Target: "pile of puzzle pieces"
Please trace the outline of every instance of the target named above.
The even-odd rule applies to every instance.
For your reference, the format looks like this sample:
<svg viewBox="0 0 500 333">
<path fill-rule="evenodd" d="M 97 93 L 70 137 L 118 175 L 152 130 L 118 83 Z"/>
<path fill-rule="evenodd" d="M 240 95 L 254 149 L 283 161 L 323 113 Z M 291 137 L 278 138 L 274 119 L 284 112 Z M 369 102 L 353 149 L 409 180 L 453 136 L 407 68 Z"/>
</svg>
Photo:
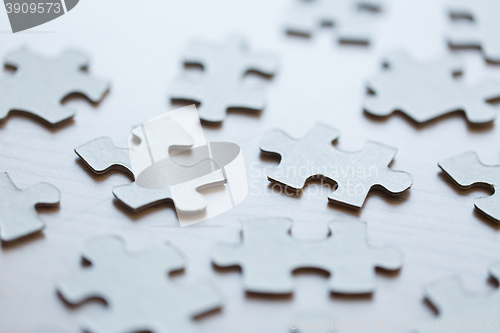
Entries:
<svg viewBox="0 0 500 333">
<path fill-rule="evenodd" d="M 170 243 L 138 253 L 129 253 L 123 240 L 114 235 L 87 240 L 80 255 L 89 265 L 56 281 L 55 288 L 64 301 L 75 306 L 97 297 L 106 300 L 108 309 L 101 314 L 82 318 L 81 329 L 87 332 L 195 332 L 196 328 L 193 318 L 225 306 L 224 293 L 207 282 L 188 287 L 172 281 L 167 274 L 184 269 L 188 258 Z M 294 222 L 286 218 L 263 216 L 252 220 L 242 216 L 241 242 L 237 244 L 218 244 L 211 252 L 213 268 L 240 266 L 243 291 L 259 295 L 293 294 L 294 288 L 293 271 L 303 268 L 313 268 L 328 272 L 329 293 L 359 295 L 375 293 L 377 269 L 397 272 L 403 268 L 403 253 L 393 246 L 370 246 L 367 241 L 367 223 L 356 218 L 334 219 L 328 223 L 329 234 L 323 239 L 303 242 L 289 234 Z M 362 210 L 370 190 L 382 190 L 389 195 L 398 196 L 409 191 L 415 180 L 408 172 L 390 169 L 398 149 L 369 140 L 360 151 L 349 152 L 338 149 L 334 144 L 341 131 L 319 120 L 302 138 L 296 138 L 280 129 L 273 129 L 262 136 L 256 150 L 279 158 L 279 165 L 267 175 L 269 182 L 299 194 L 311 179 L 318 178 L 334 185 L 325 202 L 346 206 L 356 211 Z M 388 53 L 383 60 L 381 72 L 366 81 L 367 93 L 359 110 L 373 117 L 388 117 L 395 112 L 402 112 L 419 127 L 436 120 L 445 122 L 447 113 L 462 112 L 469 124 L 488 124 L 495 120 L 498 111 L 489 101 L 500 98 L 500 81 L 479 82 L 475 87 L 463 86 L 454 76 L 463 72 L 463 62 L 455 53 L 430 62 L 417 62 L 406 53 Z M 27 48 L 20 48 L 4 56 L 4 64 L 15 69 L 14 75 L 0 78 L 0 120 L 6 121 L 9 114 L 19 112 L 34 116 L 45 126 L 55 127 L 67 123 L 76 112 L 62 104 L 63 99 L 74 93 L 83 94 L 97 107 L 112 89 L 109 81 L 95 78 L 87 71 L 90 58 L 80 51 L 66 51 L 54 58 L 46 58 Z M 192 41 L 181 56 L 183 63 L 201 65 L 204 71 L 200 77 L 180 76 L 174 80 L 168 93 L 169 99 L 196 102 L 199 118 L 204 122 L 223 122 L 230 108 L 242 108 L 249 111 L 262 111 L 266 106 L 266 93 L 263 88 L 251 89 L 242 81 L 245 73 L 252 71 L 271 77 L 278 74 L 280 59 L 272 53 L 251 52 L 245 38 L 232 36 L 220 43 Z M 210 204 L 199 189 L 228 185 L 224 168 L 213 168 L 214 159 L 201 160 L 195 165 L 184 166 L 167 157 L 162 159 L 166 172 L 166 186 L 146 187 L 144 176 L 133 167 L 129 148 L 118 148 L 109 137 L 92 138 L 74 150 L 85 166 L 98 176 L 115 169 L 126 173 L 134 179 L 130 184 L 114 187 L 112 193 L 121 204 L 134 214 L 164 202 L 171 202 L 178 211 L 191 214 L 205 212 Z M 331 25 L 339 43 L 370 44 L 372 27 L 385 6 L 377 1 L 351 0 L 294 0 L 283 26 L 287 34 L 311 36 L 322 25 Z M 8 244 L 43 231 L 44 224 L 36 208 L 59 205 L 61 192 L 49 183 L 38 183 L 26 189 L 18 189 L 7 173 L 0 174 L 0 240 Z M 474 47 L 481 51 L 486 62 L 500 63 L 500 0 L 464 1 L 449 8 L 450 18 L 472 17 L 476 25 L 471 31 L 453 31 L 448 38 L 449 48 Z M 474 200 L 476 209 L 496 223 L 500 222 L 500 166 L 483 165 L 473 150 L 453 157 L 445 156 L 435 164 L 462 189 L 484 185 L 493 191 L 492 195 Z M 463 291 L 458 280 L 453 278 L 428 285 L 425 296 L 436 309 L 442 319 L 459 321 L 465 318 L 488 318 L 500 320 L 500 289 L 485 295 L 472 296 Z M 194 140 L 181 126 L 171 121 L 167 131 L 170 135 L 161 145 L 165 152 L 176 146 L 188 150 L 194 147 Z M 491 263 L 490 275 L 500 283 L 500 263 Z M 341 171 L 363 169 L 362 173 Z M 140 138 L 140 126 L 133 132 Z M 445 327 L 438 326 L 437 331 L 446 332 Z M 361 8 L 371 15 L 360 14 Z"/>
</svg>

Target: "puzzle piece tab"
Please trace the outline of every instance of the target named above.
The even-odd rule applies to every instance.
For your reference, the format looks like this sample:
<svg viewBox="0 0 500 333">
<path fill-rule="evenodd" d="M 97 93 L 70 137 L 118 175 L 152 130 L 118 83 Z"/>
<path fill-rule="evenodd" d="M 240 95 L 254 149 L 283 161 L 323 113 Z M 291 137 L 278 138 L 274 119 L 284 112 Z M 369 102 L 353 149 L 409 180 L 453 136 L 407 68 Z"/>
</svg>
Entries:
<svg viewBox="0 0 500 333">
<path fill-rule="evenodd" d="M 93 102 L 99 102 L 109 89 L 109 83 L 92 77 L 82 69 L 88 67 L 89 61 L 87 57 L 81 53 L 73 51 L 66 51 L 56 58 L 52 59 L 46 59 L 33 54 L 24 47 L 10 54 L 5 59 L 5 64 L 18 69 L 13 75 L 0 78 L 0 120 L 5 119 L 11 111 L 19 111 L 28 113 L 40 118 L 50 125 L 55 126 L 75 115 L 75 111 L 63 106 L 61 102 L 64 98 L 73 93 L 79 93 L 84 95 Z"/>
<path fill-rule="evenodd" d="M 278 62 L 276 57 L 269 55 L 250 53 L 244 39 L 238 37 L 228 38 L 224 45 L 215 45 L 199 42 L 192 42 L 184 54 L 183 60 L 185 64 L 201 64 L 204 70 L 202 78 L 191 78 L 183 76 L 174 81 L 171 88 L 170 95 L 172 99 L 187 100 L 201 103 L 198 109 L 200 119 L 211 122 L 220 122 L 225 119 L 228 108 L 242 108 L 254 110 L 262 110 L 265 106 L 265 91 L 260 88 L 249 88 L 243 84 L 243 76 L 251 70 L 265 75 L 273 75 L 277 72 Z"/>
<path fill-rule="evenodd" d="M 433 332 L 442 333 L 450 331 L 448 323 L 458 322 L 458 325 L 465 320 L 466 323 L 473 319 L 475 330 L 485 332 L 497 332 L 500 319 L 500 289 L 485 295 L 474 295 L 463 290 L 459 279 L 450 279 L 430 285 L 426 291 L 426 297 L 437 310 L 439 313 L 438 327 L 426 328 L 419 332 Z M 497 283 L 500 282 L 500 262 L 490 267 L 490 273 Z M 480 324 L 481 327 L 475 326 Z"/>
<path fill-rule="evenodd" d="M 143 253 L 127 253 L 121 239 L 114 237 L 106 237 L 92 240 L 85 245 L 82 257 L 91 262 L 91 267 L 82 268 L 81 272 L 57 281 L 56 288 L 66 301 L 75 305 L 96 297 L 102 298 L 107 302 L 109 309 L 98 315 L 86 318 L 82 325 L 85 330 L 94 333 L 123 333 L 148 331 L 161 333 L 195 332 L 195 326 L 192 322 L 193 317 L 221 307 L 223 299 L 216 290 L 206 283 L 187 287 L 169 281 L 168 274 L 184 268 L 185 261 L 182 255 L 170 245 L 163 245 Z"/>
<path fill-rule="evenodd" d="M 59 204 L 60 199 L 60 191 L 54 186 L 47 183 L 38 183 L 27 189 L 19 190 L 14 184 L 6 172 L 0 174 L 0 239 L 3 241 L 12 241 L 36 232 L 42 230 L 45 226 L 38 216 L 35 207 L 51 206 Z"/>
<path fill-rule="evenodd" d="M 286 31 L 289 33 L 310 36 L 319 27 L 323 25 L 333 25 L 337 33 L 339 42 L 348 43 L 369 44 L 373 28 L 371 18 L 361 11 L 376 13 L 382 11 L 382 5 L 380 1 L 360 0 L 315 0 L 311 1 L 301 0 L 294 0 L 294 2 L 285 24 Z"/>
<path fill-rule="evenodd" d="M 317 268 L 330 273 L 329 283 L 331 292 L 347 294 L 361 294 L 373 292 L 375 288 L 374 277 L 376 267 L 392 270 L 400 269 L 402 265 L 402 255 L 398 250 L 389 247 L 373 248 L 366 244 L 366 223 L 357 220 L 334 221 L 330 222 L 329 227 L 332 234 L 328 239 L 307 242 L 296 240 L 289 235 L 292 224 L 291 220 L 284 218 L 262 218 L 243 222 L 243 243 L 238 245 L 220 245 L 215 248 L 212 258 L 214 263 L 218 266 L 225 267 L 238 265 L 242 268 L 245 290 L 258 293 L 275 294 L 287 294 L 293 292 L 292 271 L 301 268 Z"/>
<path fill-rule="evenodd" d="M 383 188 L 389 193 L 394 195 L 402 193 L 411 187 L 413 180 L 411 175 L 405 172 L 392 170 L 388 168 L 396 153 L 396 149 L 385 146 L 375 142 L 368 142 L 361 151 L 349 153 L 335 148 L 331 143 L 340 136 L 338 131 L 326 125 L 318 123 L 302 139 L 293 139 L 285 133 L 279 130 L 274 130 L 264 136 L 259 143 L 262 151 L 281 155 L 281 161 L 278 167 L 268 176 L 269 180 L 283 185 L 296 191 L 301 190 L 309 179 L 316 178 L 325 178 L 337 184 L 337 189 L 329 195 L 329 201 L 344 204 L 358 208 L 362 207 L 369 191 L 373 188 Z"/>
<path fill-rule="evenodd" d="M 484 186 L 493 189 L 493 195 L 476 199 L 474 203 L 477 209 L 496 222 L 500 224 L 500 166 L 488 166 L 481 163 L 478 156 L 475 152 L 467 152 L 438 163 L 439 167 L 462 189 L 468 189 L 477 186 Z"/>
<path fill-rule="evenodd" d="M 403 112 L 418 123 L 423 123 L 443 115 L 457 111 L 463 111 L 468 121 L 472 123 L 486 123 L 495 120 L 497 112 L 495 108 L 486 101 L 500 97 L 500 84 L 492 82 L 484 82 L 477 86 L 472 88 L 465 87 L 453 78 L 453 73 L 462 73 L 462 65 L 456 57 L 449 57 L 436 62 L 423 64 L 416 64 L 403 53 L 389 55 L 385 61 L 388 66 L 380 75 L 369 80 L 367 86 L 375 95 L 367 95 L 364 108 L 366 112 L 378 116 L 387 116 L 396 111 Z"/>
<path fill-rule="evenodd" d="M 500 1 L 496 0 L 466 0 L 458 1 L 456 0 L 450 3 L 449 13 L 451 18 L 463 18 L 472 19 L 471 24 L 454 27 L 451 31 L 448 38 L 449 43 L 452 47 L 465 48 L 480 48 L 485 59 L 490 62 L 496 63 L 500 63 L 500 23 L 498 19 L 500 12 Z"/>
</svg>

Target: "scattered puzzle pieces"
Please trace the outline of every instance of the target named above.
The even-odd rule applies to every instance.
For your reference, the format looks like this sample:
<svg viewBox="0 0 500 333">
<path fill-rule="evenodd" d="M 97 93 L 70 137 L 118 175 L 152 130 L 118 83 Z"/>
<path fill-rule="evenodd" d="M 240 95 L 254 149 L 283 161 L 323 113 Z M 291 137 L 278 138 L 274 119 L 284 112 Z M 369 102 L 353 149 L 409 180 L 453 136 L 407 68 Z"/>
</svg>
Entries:
<svg viewBox="0 0 500 333">
<path fill-rule="evenodd" d="M 368 81 L 368 87 L 376 95 L 367 95 L 364 108 L 366 112 L 378 116 L 386 116 L 396 111 L 403 112 L 418 123 L 423 123 L 449 113 L 457 111 L 463 111 L 468 121 L 472 123 L 484 123 L 493 121 L 496 117 L 496 109 L 485 101 L 500 97 L 500 84 L 489 82 L 485 82 L 473 88 L 466 88 L 453 78 L 453 73 L 462 73 L 462 65 L 458 58 L 449 57 L 436 62 L 423 64 L 416 64 L 405 54 L 400 53 L 391 55 L 384 60 L 388 66 L 380 75 Z"/>
<path fill-rule="evenodd" d="M 109 309 L 101 314 L 85 318 L 82 327 L 92 333 L 124 333 L 149 331 L 159 333 L 193 332 L 195 328 L 191 318 L 222 307 L 222 298 L 216 290 L 206 283 L 195 286 L 184 286 L 171 282 L 168 277 L 169 273 L 183 269 L 185 265 L 184 257 L 173 247 L 165 244 L 143 253 L 127 253 L 121 239 L 114 237 L 104 237 L 87 242 L 83 250 L 83 258 L 91 262 L 92 266 L 84 268 L 77 274 L 57 281 L 56 288 L 66 301 L 75 305 L 96 297 L 102 298 L 107 302 Z"/>
<path fill-rule="evenodd" d="M 163 182 L 157 182 L 155 188 L 142 186 L 148 182 L 140 182 L 141 175 L 146 178 L 148 177 L 148 168 L 140 174 L 134 173 L 131 163 L 128 149 L 116 147 L 109 137 L 101 137 L 87 143 L 75 149 L 75 153 L 81 158 L 94 173 L 101 174 L 113 169 L 121 170 L 133 176 L 136 182 L 126 185 L 113 187 L 113 193 L 116 198 L 134 212 L 138 212 L 152 206 L 165 202 L 173 201 L 177 210 L 181 212 L 193 213 L 202 211 L 207 207 L 207 202 L 203 195 L 198 192 L 198 190 L 214 186 L 219 186 L 225 183 L 225 177 L 221 169 L 213 169 L 213 160 L 203 160 L 192 166 L 182 166 L 177 164 L 168 157 L 159 161 L 151 166 L 149 176 L 156 175 L 160 172 Z M 190 138 L 183 141 L 178 138 L 177 144 L 189 146 L 193 143 Z M 166 149 L 174 144 L 165 142 Z"/>
<path fill-rule="evenodd" d="M 214 249 L 213 262 L 218 266 L 225 267 L 238 265 L 243 270 L 245 291 L 270 294 L 287 294 L 293 292 L 292 271 L 301 268 L 317 268 L 330 273 L 330 291 L 335 293 L 350 294 L 363 294 L 373 292 L 375 288 L 374 281 L 375 267 L 391 270 L 401 269 L 402 263 L 402 255 L 398 250 L 389 247 L 379 248 L 369 247 L 366 243 L 366 223 L 357 220 L 334 221 L 330 222 L 329 227 L 332 235 L 325 240 L 311 241 L 297 241 L 289 235 L 292 224 L 291 220 L 284 218 L 263 218 L 243 222 L 243 243 L 238 245 L 220 245 Z"/>
<path fill-rule="evenodd" d="M 323 25 L 333 25 L 337 32 L 339 42 L 344 43 L 369 44 L 371 37 L 371 33 L 373 28 L 370 16 L 362 14 L 362 10 L 373 13 L 382 11 L 382 6 L 380 1 L 360 0 L 295 0 L 285 23 L 287 33 L 311 36 L 314 30 Z"/>
<path fill-rule="evenodd" d="M 464 320 L 471 331 L 474 330 L 486 332 L 497 332 L 500 319 L 500 289 L 486 295 L 474 295 L 464 291 L 459 280 L 455 278 L 436 283 L 428 287 L 426 291 L 426 297 L 439 313 L 438 326 L 421 330 L 419 332 L 450 332 L 450 325 L 456 325 L 463 327 Z M 497 283 L 500 282 L 500 262 L 490 267 L 490 273 Z M 469 320 L 474 321 L 474 328 L 470 329 Z"/>
<path fill-rule="evenodd" d="M 318 123 L 302 139 L 293 139 L 285 133 L 279 130 L 274 130 L 267 134 L 261 139 L 260 146 L 262 151 L 281 155 L 281 161 L 278 167 L 267 177 L 271 180 L 299 192 L 310 178 L 325 178 L 337 184 L 337 189 L 329 195 L 329 201 L 344 204 L 358 208 L 362 207 L 369 191 L 373 188 L 383 188 L 389 193 L 394 195 L 402 193 L 411 187 L 413 180 L 411 175 L 405 172 L 392 170 L 388 168 L 396 153 L 396 149 L 373 142 L 368 142 L 361 151 L 348 153 L 335 148 L 331 143 L 341 135 L 338 131 L 326 125 Z"/>
<path fill-rule="evenodd" d="M 82 70 L 87 67 L 89 62 L 87 57 L 79 52 L 67 51 L 54 59 L 46 59 L 33 54 L 24 47 L 10 54 L 5 59 L 5 64 L 18 69 L 13 76 L 7 76 L 0 79 L 0 120 L 4 120 L 11 111 L 18 111 L 25 112 L 40 118 L 49 124 L 55 126 L 75 115 L 75 111 L 63 106 L 61 102 L 64 98 L 73 93 L 79 93 L 84 95 L 93 102 L 99 102 L 109 89 L 109 83 L 94 78 Z"/>
<path fill-rule="evenodd" d="M 60 191 L 54 186 L 47 183 L 39 183 L 27 189 L 23 190 L 18 189 L 13 183 L 6 172 L 0 174 L 0 239 L 3 241 L 12 241 L 36 232 L 42 230 L 45 225 L 39 218 L 35 207 L 48 206 L 52 206 L 58 204 L 60 200 Z"/>
<path fill-rule="evenodd" d="M 474 203 L 475 207 L 497 223 L 500 223 L 500 166 L 487 166 L 481 163 L 478 156 L 475 152 L 467 152 L 438 163 L 439 167 L 462 189 L 468 189 L 477 186 L 484 186 L 493 189 L 493 195 L 476 199 Z"/>
<path fill-rule="evenodd" d="M 449 13 L 451 18 L 462 18 L 470 19 L 472 23 L 465 26 L 457 26 L 453 28 L 448 37 L 449 44 L 453 47 L 462 48 L 481 48 L 485 59 L 490 62 L 496 63 L 500 63 L 500 24 L 498 17 L 500 14 L 500 2 L 497 0 L 468 0 L 456 1 L 450 3 Z"/>
<path fill-rule="evenodd" d="M 187 100 L 201 103 L 198 109 L 200 119 L 211 122 L 220 122 L 225 120 L 227 108 L 242 108 L 254 110 L 262 110 L 265 106 L 265 95 L 264 90 L 259 88 L 253 89 L 249 88 L 243 84 L 243 76 L 251 70 L 269 76 L 276 73 L 278 65 L 277 58 L 273 56 L 250 53 L 244 39 L 238 37 L 228 38 L 225 44 L 220 46 L 197 42 L 192 43 L 184 54 L 184 64 L 200 64 L 204 67 L 203 78 L 180 77 L 173 83 L 170 94 L 172 99 Z"/>
</svg>

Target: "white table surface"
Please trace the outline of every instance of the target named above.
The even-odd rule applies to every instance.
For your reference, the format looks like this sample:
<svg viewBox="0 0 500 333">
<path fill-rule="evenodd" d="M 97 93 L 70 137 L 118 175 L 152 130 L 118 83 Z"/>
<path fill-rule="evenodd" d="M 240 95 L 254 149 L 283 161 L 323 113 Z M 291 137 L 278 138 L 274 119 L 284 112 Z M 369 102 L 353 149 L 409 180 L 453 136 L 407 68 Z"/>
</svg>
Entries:
<svg viewBox="0 0 500 333">
<path fill-rule="evenodd" d="M 2 245 L 0 252 L 0 332 L 33 332 L 40 327 L 56 328 L 63 332 L 77 332 L 79 319 L 88 314 L 104 311 L 102 303 L 90 302 L 78 307 L 65 306 L 55 291 L 54 281 L 79 269 L 81 248 L 85 241 L 97 236 L 111 234 L 123 237 L 131 250 L 144 249 L 163 242 L 170 242 L 182 251 L 188 260 L 185 272 L 173 278 L 179 283 L 188 285 L 203 280 L 211 281 L 225 296 L 225 305 L 222 310 L 196 320 L 201 332 L 288 332 L 289 321 L 304 311 L 320 311 L 341 321 L 358 320 L 393 323 L 423 321 L 436 318 L 434 313 L 423 300 L 425 285 L 455 275 L 460 276 L 466 289 L 480 293 L 491 291 L 495 287 L 487 283 L 489 264 L 500 260 L 500 228 L 473 209 L 474 198 L 491 194 L 488 190 L 459 191 L 439 170 L 437 161 L 474 149 L 485 164 L 498 164 L 500 129 L 498 124 L 477 128 L 469 126 L 462 115 L 452 115 L 419 127 L 399 114 L 383 120 L 372 119 L 361 112 L 366 79 L 379 71 L 381 57 L 390 50 L 405 50 L 421 61 L 449 54 L 444 35 L 450 27 L 443 0 L 390 0 L 374 31 L 374 43 L 369 47 L 339 45 L 334 40 L 334 29 L 324 29 L 309 39 L 284 35 L 282 25 L 289 0 L 222 0 L 146 1 L 142 2 L 85 0 L 63 17 L 25 32 L 12 35 L 5 11 L 0 10 L 0 56 L 24 44 L 45 55 L 55 55 L 69 47 L 86 51 L 93 59 L 89 72 L 112 81 L 111 91 L 97 108 L 82 99 L 72 99 L 65 104 L 78 110 L 73 122 L 52 130 L 27 116 L 12 116 L 0 125 L 0 171 L 7 171 L 17 187 L 24 188 L 39 182 L 50 182 L 62 192 L 60 208 L 38 210 L 47 227 L 42 234 L 8 246 Z M 170 84 L 182 71 L 180 57 L 188 42 L 195 38 L 217 42 L 232 34 L 241 34 L 249 39 L 252 50 L 276 52 L 282 61 L 280 71 L 271 81 L 249 76 L 249 84 L 265 84 L 268 94 L 268 107 L 260 114 L 232 112 L 221 126 L 204 126 L 208 141 L 231 141 L 241 146 L 247 167 L 250 189 L 249 195 L 242 204 L 218 217 L 186 228 L 179 227 L 173 206 L 165 204 L 134 215 L 116 202 L 111 193 L 112 186 L 130 183 L 130 178 L 118 172 L 95 177 L 73 152 L 74 148 L 96 137 L 109 135 L 117 145 L 126 147 L 128 134 L 133 126 L 176 107 L 166 98 Z M 218 242 L 239 242 L 240 220 L 267 216 L 284 216 L 295 219 L 294 234 L 298 237 L 325 237 L 327 221 L 347 217 L 358 217 L 368 222 L 368 239 L 372 245 L 392 244 L 404 251 L 405 261 L 401 273 L 391 276 L 376 274 L 377 289 L 371 298 L 339 297 L 329 295 L 325 275 L 307 271 L 295 275 L 296 291 L 292 297 L 251 297 L 244 293 L 240 271 L 217 272 L 211 266 L 209 251 Z M 272 192 L 263 170 L 272 170 L 279 160 L 260 156 L 258 139 L 270 129 L 280 127 L 295 136 L 302 136 L 317 121 L 328 123 L 343 132 L 337 147 L 350 151 L 359 150 L 368 139 L 399 148 L 392 169 L 411 172 L 415 183 L 407 194 L 393 198 L 377 190 L 370 194 L 362 210 L 356 211 L 327 203 L 327 189 L 316 183 L 307 186 L 299 198 Z M 477 50 L 459 51 L 465 63 L 465 74 L 461 79 L 467 86 L 488 78 L 500 78 L 500 66 L 487 65 Z"/>
</svg>

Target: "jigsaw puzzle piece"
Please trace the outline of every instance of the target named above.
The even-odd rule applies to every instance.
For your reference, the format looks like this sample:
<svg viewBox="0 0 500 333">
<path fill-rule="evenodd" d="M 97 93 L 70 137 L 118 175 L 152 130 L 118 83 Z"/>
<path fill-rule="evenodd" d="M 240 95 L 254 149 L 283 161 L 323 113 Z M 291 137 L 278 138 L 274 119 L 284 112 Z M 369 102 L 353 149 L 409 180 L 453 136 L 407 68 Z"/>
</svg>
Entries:
<svg viewBox="0 0 500 333">
<path fill-rule="evenodd" d="M 474 295 L 465 291 L 464 290 L 460 281 L 456 278 L 453 278 L 429 285 L 426 289 L 425 297 L 437 310 L 440 316 L 436 322 L 438 326 L 421 330 L 419 332 L 448 332 L 453 322 L 459 323 L 464 320 L 468 323 L 470 319 L 474 319 L 474 327 L 470 330 L 481 330 L 487 332 L 496 332 L 498 329 L 498 322 L 500 319 L 500 292 L 498 289 L 491 293 L 484 295 Z M 490 266 L 490 274 L 498 283 L 500 280 L 500 263 Z M 481 327 L 477 326 L 479 322 Z"/>
<path fill-rule="evenodd" d="M 457 57 L 451 56 L 431 63 L 419 64 L 414 62 L 406 55 L 402 53 L 388 55 L 384 63 L 386 67 L 382 74 L 369 80 L 367 86 L 371 94 L 365 98 L 364 111 L 377 116 L 387 116 L 396 111 L 401 111 L 417 122 L 423 123 L 449 113 L 457 111 L 463 111 L 468 121 L 472 123 L 485 123 L 496 119 L 496 109 L 486 101 L 500 97 L 500 84 L 492 82 L 485 82 L 473 88 L 463 87 L 453 78 L 453 74 L 461 74 L 463 65 Z"/>
<path fill-rule="evenodd" d="M 93 172 L 97 174 L 103 174 L 113 169 L 117 169 L 125 172 L 133 176 L 134 176 L 131 166 L 129 153 L 129 149 L 125 148 L 120 148 L 114 145 L 112 141 L 109 137 L 100 137 L 74 149 L 74 152 L 82 159 Z"/>
<path fill-rule="evenodd" d="M 319 27 L 323 25 L 333 25 L 338 31 L 338 38 L 339 42 L 352 43 L 368 44 L 370 40 L 371 25 L 366 16 L 360 13 L 363 8 L 372 13 L 381 11 L 382 7 L 380 2 L 372 1 L 344 0 L 319 0 L 313 1 L 295 0 L 285 23 L 287 33 L 309 36 Z"/>
<path fill-rule="evenodd" d="M 169 273 L 182 269 L 186 263 L 183 257 L 175 248 L 168 245 L 159 246 L 148 252 L 133 254 L 126 252 L 122 239 L 113 236 L 93 240 L 85 245 L 83 255 L 92 265 L 77 274 L 57 280 L 56 289 L 69 304 L 80 304 L 86 300 L 98 297 L 103 299 L 107 302 L 109 310 L 84 320 L 83 328 L 94 333 L 121 333 L 147 331 L 162 333 L 194 332 L 195 327 L 191 320 L 196 316 L 218 308 L 222 305 L 222 299 L 218 292 L 206 283 L 191 287 L 184 287 L 171 282 L 167 277 Z"/>
<path fill-rule="evenodd" d="M 74 116 L 74 111 L 62 106 L 61 101 L 69 95 L 75 93 L 82 94 L 94 103 L 101 100 L 109 89 L 109 83 L 89 76 L 83 69 L 88 67 L 88 57 L 76 51 L 66 51 L 56 58 L 48 59 L 37 56 L 24 47 L 6 56 L 5 64 L 17 69 L 13 76 L 1 79 L 0 84 L 1 97 L 0 108 L 0 119 L 4 119 L 10 111 L 23 111 L 39 117 L 51 125 L 56 125 Z"/>
<path fill-rule="evenodd" d="M 263 89 L 248 89 L 243 83 L 243 77 L 249 71 L 253 71 L 270 76 L 277 71 L 277 59 L 272 56 L 250 53 L 244 39 L 240 37 L 230 37 L 220 46 L 199 42 L 192 42 L 184 54 L 183 60 L 185 64 L 200 64 L 204 69 L 203 76 L 199 78 L 180 77 L 172 84 L 170 95 L 172 99 L 188 100 L 200 103 L 198 110 L 201 119 L 212 122 L 219 122 L 225 119 L 228 108 L 244 108 L 254 110 L 262 110 L 265 105 L 265 95 Z"/>
<path fill-rule="evenodd" d="M 39 231 L 43 229 L 45 225 L 39 218 L 35 207 L 50 206 L 58 204 L 60 200 L 60 191 L 54 186 L 47 183 L 39 183 L 23 190 L 16 188 L 7 173 L 0 173 L 0 194 L 3 196 L 0 200 L 0 239 L 3 241 L 12 241 Z"/>
<path fill-rule="evenodd" d="M 481 163 L 478 156 L 475 152 L 467 152 L 438 163 L 438 165 L 461 189 L 468 189 L 475 186 L 484 186 L 493 189 L 494 193 L 492 196 L 475 199 L 475 206 L 482 212 L 496 222 L 500 224 L 500 193 L 497 192 L 497 189 L 500 184 L 500 166 L 488 166 Z"/>
<path fill-rule="evenodd" d="M 291 137 L 286 133 L 280 130 L 273 130 L 264 135 L 260 141 L 260 148 L 262 152 L 276 154 L 281 156 L 280 164 L 272 173 L 268 175 L 268 179 L 286 186 L 296 191 L 300 191 L 305 185 L 308 179 L 316 177 L 323 168 L 328 167 L 322 156 L 319 164 L 315 157 L 326 155 L 332 147 L 332 142 L 336 140 L 340 135 L 339 131 L 324 124 L 318 123 L 300 139 L 296 139 Z M 313 165 L 304 167 L 304 160 L 311 163 Z"/>
<path fill-rule="evenodd" d="M 483 0 L 481 1 L 455 1 L 449 8 L 449 13 L 451 18 L 466 18 L 471 20 L 473 23 L 466 27 L 456 26 L 449 33 L 448 42 L 452 47 L 465 48 L 481 48 L 485 59 L 490 62 L 500 63 L 500 41 L 497 33 L 500 27 L 498 20 L 498 16 L 500 13 L 500 3 L 495 0 Z"/>
<path fill-rule="evenodd" d="M 366 245 L 366 223 L 357 221 L 333 221 L 329 225 L 333 235 L 325 239 L 312 242 L 303 242 L 293 239 L 289 233 L 292 224 L 290 219 L 283 218 L 263 218 L 243 222 L 243 243 L 238 245 L 219 245 L 214 249 L 212 257 L 214 264 L 221 267 L 240 266 L 243 272 L 245 291 L 268 294 L 286 294 L 294 292 L 292 272 L 300 268 L 317 268 L 330 273 L 330 292 L 348 294 L 359 294 L 370 293 L 374 291 L 374 268 L 378 267 L 390 270 L 398 270 L 402 264 L 402 255 L 398 250 L 391 248 L 372 248 Z"/>
</svg>

